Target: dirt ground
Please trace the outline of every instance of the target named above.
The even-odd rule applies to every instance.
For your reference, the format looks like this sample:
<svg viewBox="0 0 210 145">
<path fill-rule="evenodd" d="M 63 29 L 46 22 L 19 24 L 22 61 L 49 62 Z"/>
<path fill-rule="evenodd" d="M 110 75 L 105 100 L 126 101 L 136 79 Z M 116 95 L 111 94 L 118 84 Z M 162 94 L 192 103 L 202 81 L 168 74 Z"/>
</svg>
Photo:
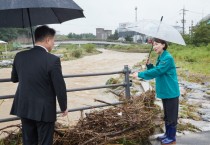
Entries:
<svg viewBox="0 0 210 145">
<path fill-rule="evenodd" d="M 93 73 L 108 72 L 119 71 L 123 69 L 124 65 L 128 65 L 131 68 L 135 64 L 140 61 L 146 58 L 147 54 L 142 53 L 126 53 L 113 51 L 109 50 L 101 49 L 102 53 L 97 55 L 87 56 L 80 59 L 68 61 L 63 61 L 62 64 L 63 75 Z M 113 102 L 118 101 L 116 97 L 112 94 L 106 93 L 106 89 L 99 89 L 95 90 L 92 90 L 73 92 L 68 93 L 68 109 L 90 106 L 100 104 L 100 103 L 94 101 L 95 98 L 101 100 L 109 102 Z M 106 81 L 111 77 L 119 75 L 107 75 L 105 76 L 86 77 L 74 78 L 66 78 L 65 80 L 67 88 L 68 89 L 105 85 Z M 6 99 L 6 100 L 0 100 L 0 118 L 5 118 L 12 117 L 14 116 L 9 115 L 10 110 L 13 99 Z M 0 83 L 0 95 L 7 95 L 14 94 L 16 90 L 17 84 L 10 83 Z M 63 118 L 58 117 L 58 121 L 66 122 L 64 123 L 72 125 L 79 119 L 81 112 L 68 113 L 68 117 Z M 0 78 L 10 78 L 11 68 L 0 69 Z M 0 128 L 10 125 L 17 124 L 20 122 L 18 121 L 12 121 L 14 122 L 0 123 Z M 58 110 L 60 110 L 59 108 L 58 106 Z"/>
</svg>

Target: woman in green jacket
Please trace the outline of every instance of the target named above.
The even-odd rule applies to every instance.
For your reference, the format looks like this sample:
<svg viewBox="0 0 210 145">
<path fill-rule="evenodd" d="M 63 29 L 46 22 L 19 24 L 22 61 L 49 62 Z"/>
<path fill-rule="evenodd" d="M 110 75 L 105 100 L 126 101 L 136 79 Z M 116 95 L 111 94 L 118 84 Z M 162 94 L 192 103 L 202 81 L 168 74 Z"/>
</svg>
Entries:
<svg viewBox="0 0 210 145">
<path fill-rule="evenodd" d="M 159 55 L 156 62 L 156 66 L 153 66 L 153 64 L 150 64 L 149 59 L 147 62 L 146 67 L 147 65 L 147 70 L 142 72 L 137 72 L 133 74 L 133 77 L 138 78 L 136 77 L 142 78 L 146 80 L 149 80 L 155 78 L 156 84 L 156 97 L 162 99 L 164 114 L 164 118 L 166 131 L 164 135 L 157 138 L 159 140 L 164 144 L 168 144 L 175 143 L 176 141 L 176 129 L 178 117 L 178 113 L 179 99 L 180 94 L 177 76 L 175 63 L 173 58 L 170 53 L 166 50 L 168 45 L 166 41 L 159 39 L 155 38 L 153 44 L 153 50 Z"/>
</svg>

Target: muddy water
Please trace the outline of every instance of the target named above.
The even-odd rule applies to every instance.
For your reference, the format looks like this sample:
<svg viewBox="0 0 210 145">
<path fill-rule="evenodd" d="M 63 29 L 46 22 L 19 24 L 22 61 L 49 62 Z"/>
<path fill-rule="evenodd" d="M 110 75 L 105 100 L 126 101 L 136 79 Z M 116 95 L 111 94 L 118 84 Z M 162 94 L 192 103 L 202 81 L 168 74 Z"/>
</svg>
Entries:
<svg viewBox="0 0 210 145">
<path fill-rule="evenodd" d="M 64 75 L 77 74 L 92 73 L 109 72 L 118 71 L 123 69 L 124 65 L 127 65 L 131 67 L 138 62 L 146 58 L 147 54 L 133 53 L 126 53 L 113 51 L 102 49 L 99 50 L 103 52 L 100 54 L 91 56 L 87 56 L 80 59 L 62 62 L 62 69 Z M 111 94 L 105 92 L 107 89 L 99 89 L 95 90 L 89 90 L 85 91 L 73 92 L 68 93 L 68 109 L 74 108 L 83 107 L 100 104 L 100 103 L 94 101 L 95 98 L 109 102 L 113 102 L 117 101 L 117 98 Z M 108 75 L 106 76 L 83 77 L 79 78 L 65 78 L 67 89 L 72 89 L 74 88 L 87 87 L 105 85 L 105 83 L 109 78 L 115 76 L 119 75 Z M 0 118 L 13 117 L 9 115 L 11 107 L 12 99 L 8 99 L 3 102 L 0 106 Z M 17 85 L 12 83 L 0 83 L 0 95 L 14 94 L 16 89 Z M 65 118 L 58 117 L 58 120 L 63 122 L 64 121 L 71 125 L 77 121 L 80 116 L 80 112 L 76 112 L 74 113 L 69 113 L 68 117 L 63 117 Z M 10 78 L 11 68 L 7 68 L 5 69 L 0 69 L 0 78 Z M 1 122 L 0 127 L 1 128 L 8 125 L 17 123 L 18 121 L 14 122 L 2 123 Z"/>
</svg>

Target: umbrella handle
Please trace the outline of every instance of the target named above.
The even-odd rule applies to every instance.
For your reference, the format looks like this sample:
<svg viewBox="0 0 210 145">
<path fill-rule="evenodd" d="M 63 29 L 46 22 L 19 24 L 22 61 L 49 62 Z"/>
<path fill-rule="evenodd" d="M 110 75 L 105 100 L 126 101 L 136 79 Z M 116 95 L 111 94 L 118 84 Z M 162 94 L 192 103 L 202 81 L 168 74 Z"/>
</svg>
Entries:
<svg viewBox="0 0 210 145">
<path fill-rule="evenodd" d="M 148 59 L 149 59 L 153 48 L 153 44 L 152 44 L 149 54 Z"/>
<path fill-rule="evenodd" d="M 160 22 L 158 27 L 157 32 L 158 33 L 160 25 L 163 19 L 163 16 L 161 16 Z M 152 46 L 149 53 L 148 59 L 149 59 L 153 48 L 153 44 Z"/>
</svg>

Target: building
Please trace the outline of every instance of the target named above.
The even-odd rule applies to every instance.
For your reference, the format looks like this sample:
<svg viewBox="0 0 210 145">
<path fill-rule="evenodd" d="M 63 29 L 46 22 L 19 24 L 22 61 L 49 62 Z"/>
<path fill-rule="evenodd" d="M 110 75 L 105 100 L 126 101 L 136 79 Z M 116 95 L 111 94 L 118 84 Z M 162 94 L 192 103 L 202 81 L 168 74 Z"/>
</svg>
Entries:
<svg viewBox="0 0 210 145">
<path fill-rule="evenodd" d="M 104 30 L 104 28 L 96 28 L 96 38 L 98 39 L 105 40 L 112 34 L 112 30 Z"/>
<path fill-rule="evenodd" d="M 179 26 L 175 25 L 177 26 L 172 26 L 178 31 L 180 32 L 178 33 L 183 33 L 183 27 Z"/>
<path fill-rule="evenodd" d="M 137 33 L 133 31 L 129 31 L 125 28 L 131 24 L 130 22 L 125 22 L 127 23 L 120 23 L 118 29 L 117 28 L 118 32 L 118 36 L 121 38 L 122 36 L 123 38 L 128 37 L 126 36 L 132 37 Z"/>
<path fill-rule="evenodd" d="M 129 31 L 125 28 L 127 27 L 131 24 L 133 23 L 127 22 L 123 23 L 120 23 L 118 29 L 118 34 L 119 38 L 133 37 L 131 38 L 133 38 L 133 42 L 135 42 L 144 43 L 146 39 L 145 35 L 139 33 L 134 31 Z"/>
</svg>

